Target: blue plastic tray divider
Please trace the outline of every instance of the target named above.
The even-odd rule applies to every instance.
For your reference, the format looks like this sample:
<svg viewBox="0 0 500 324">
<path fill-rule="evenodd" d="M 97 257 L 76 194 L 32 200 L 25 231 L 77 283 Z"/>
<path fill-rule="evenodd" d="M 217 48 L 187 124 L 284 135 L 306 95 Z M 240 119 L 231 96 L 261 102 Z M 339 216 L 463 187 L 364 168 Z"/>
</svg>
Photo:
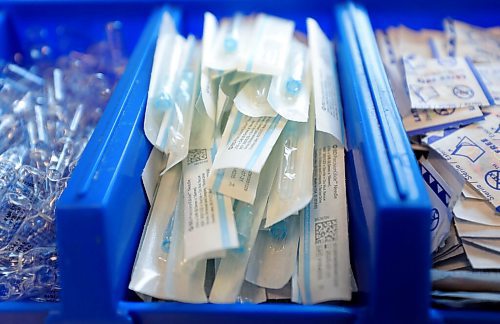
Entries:
<svg viewBox="0 0 500 324">
<path fill-rule="evenodd" d="M 345 105 L 346 128 L 349 138 L 348 147 L 353 158 L 370 239 L 371 267 L 357 267 L 361 289 L 368 292 L 369 299 L 367 317 L 371 320 L 384 323 L 399 322 L 424 322 L 428 320 L 429 293 L 430 289 L 429 277 L 430 255 L 430 204 L 418 169 L 395 106 L 387 79 L 381 62 L 366 13 L 361 9 L 351 4 L 339 5 L 336 12 L 339 40 L 338 49 L 342 88 Z M 356 246 L 353 252 L 355 263 L 363 259 L 357 255 L 369 253 Z M 358 226 L 362 226 L 362 220 L 354 219 Z"/>
</svg>

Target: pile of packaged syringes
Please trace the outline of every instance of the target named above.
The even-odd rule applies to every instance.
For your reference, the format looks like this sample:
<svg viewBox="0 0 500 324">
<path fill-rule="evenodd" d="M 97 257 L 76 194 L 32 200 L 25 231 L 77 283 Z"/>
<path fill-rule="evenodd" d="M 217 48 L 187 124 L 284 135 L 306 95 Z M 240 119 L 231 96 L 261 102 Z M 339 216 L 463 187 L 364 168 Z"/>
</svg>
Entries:
<svg viewBox="0 0 500 324">
<path fill-rule="evenodd" d="M 157 42 L 149 90 L 144 127 L 147 137 L 154 147 L 143 174 L 143 181 L 151 206 L 136 259 L 129 287 L 146 300 L 157 299 L 199 303 L 263 302 L 267 300 L 284 299 L 306 304 L 337 300 L 350 300 L 355 286 L 350 268 L 344 160 L 344 130 L 333 46 L 314 19 L 307 19 L 307 35 L 296 32 L 294 22 L 263 14 L 247 16 L 239 15 L 218 22 L 212 14 L 205 13 L 202 41 L 197 41 L 192 35 L 185 38 L 179 35 L 170 16 L 164 15 Z"/>
</svg>

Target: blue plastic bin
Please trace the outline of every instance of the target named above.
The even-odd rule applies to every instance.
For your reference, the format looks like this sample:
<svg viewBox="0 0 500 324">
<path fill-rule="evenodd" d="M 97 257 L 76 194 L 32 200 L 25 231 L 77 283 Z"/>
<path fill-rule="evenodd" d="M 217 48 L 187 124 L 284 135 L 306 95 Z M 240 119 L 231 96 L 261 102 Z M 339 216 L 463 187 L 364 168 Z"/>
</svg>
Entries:
<svg viewBox="0 0 500 324">
<path fill-rule="evenodd" d="M 308 306 L 289 304 L 246 305 L 196 305 L 171 302 L 144 303 L 127 289 L 131 271 L 141 233 L 147 214 L 147 200 L 142 188 L 140 176 L 149 152 L 150 146 L 142 130 L 147 90 L 161 10 L 152 15 L 145 38 L 138 45 L 143 56 L 142 66 L 137 72 L 138 84 L 134 84 L 134 93 L 130 95 L 122 106 L 116 129 L 100 139 L 93 137 L 81 161 L 81 166 L 75 172 L 58 206 L 58 237 L 62 260 L 61 267 L 63 278 L 63 295 L 61 319 L 73 319 L 115 321 L 132 321 L 149 323 L 170 321 L 191 322 L 214 322 L 224 321 L 253 322 L 299 321 L 313 320 L 321 322 L 354 322 L 366 308 L 366 301 L 360 300 L 354 302 Z M 315 17 L 331 38 L 334 34 L 333 15 L 333 3 L 314 1 L 307 3 L 300 1 L 291 1 L 282 4 L 262 1 L 231 1 L 193 2 L 175 2 L 171 10 L 177 20 L 179 31 L 184 34 L 192 33 L 201 37 L 204 11 L 210 11 L 219 17 L 229 16 L 238 11 L 246 13 L 264 12 L 296 20 L 298 30 L 305 32 L 305 21 L 308 16 Z M 101 142 L 110 142 L 106 147 L 102 147 Z"/>
<path fill-rule="evenodd" d="M 157 2 L 109 1 L 103 3 L 81 0 L 76 2 L 62 1 L 0 3 L 0 58 L 7 58 L 17 51 L 26 52 L 29 48 L 22 32 L 35 23 L 52 29 L 60 22 L 80 25 L 79 33 L 91 42 L 100 38 L 98 27 L 108 20 L 118 19 L 123 21 L 130 58 L 128 67 L 90 141 L 57 208 L 58 246 L 62 279 L 62 301 L 56 304 L 0 303 L 0 321 L 36 321 L 46 318 L 50 322 L 201 322 L 293 322 L 306 321 L 351 323 L 356 322 L 424 322 L 429 320 L 429 202 L 401 124 L 397 117 L 390 94 L 384 88 L 383 72 L 376 64 L 376 47 L 360 35 L 371 35 L 371 28 L 365 27 L 369 32 L 359 33 L 359 26 L 349 4 L 336 7 L 337 1 L 229 1 L 172 1 L 170 9 L 160 8 Z M 153 54 L 162 10 L 169 10 L 174 14 L 180 31 L 201 37 L 204 12 L 209 10 L 219 17 L 232 15 L 236 12 L 264 12 L 296 20 L 298 30 L 305 32 L 305 19 L 310 16 L 316 19 L 329 36 L 338 39 L 337 51 L 344 107 L 348 148 L 346 166 L 352 265 L 361 290 L 350 303 L 328 303 L 312 306 L 273 303 L 264 305 L 194 305 L 169 302 L 143 303 L 127 288 L 136 251 L 148 209 L 148 203 L 141 184 L 140 175 L 151 148 L 142 129 Z M 74 46 L 83 46 L 85 42 L 76 36 Z M 362 44 L 368 45 L 368 51 L 359 51 Z"/>
<path fill-rule="evenodd" d="M 376 105 L 375 110 L 378 117 L 385 115 L 391 119 L 397 119 L 397 110 L 382 63 L 373 32 L 374 29 L 381 29 L 402 24 L 415 29 L 426 28 L 443 29 L 442 22 L 444 18 L 450 17 L 480 26 L 487 27 L 500 25 L 500 2 L 489 0 L 463 1 L 427 1 L 420 0 L 411 2 L 395 1 L 365 1 L 366 9 L 351 4 L 345 6 L 345 11 L 341 13 L 345 19 L 351 21 L 351 27 L 346 29 L 344 34 L 346 46 L 351 46 L 351 54 L 356 51 L 360 52 L 361 62 L 356 62 L 355 58 L 351 59 L 347 53 L 340 63 L 342 67 L 359 64 L 363 66 L 368 77 L 366 82 L 373 96 L 379 98 L 375 100 Z M 429 293 L 430 286 L 428 274 L 430 263 L 424 262 L 418 265 L 411 260 L 414 256 L 405 246 L 398 246 L 394 252 L 399 253 L 392 261 L 400 264 L 399 273 L 393 275 L 392 280 L 400 283 L 400 288 L 392 291 L 400 297 L 401 303 L 411 304 L 411 312 L 407 313 L 408 318 L 418 317 L 421 322 L 454 323 L 500 323 L 500 311 L 473 310 L 459 309 L 439 309 L 431 308 Z M 398 244 L 398 238 L 419 245 L 428 239 L 428 234 L 422 231 L 423 224 L 415 224 L 413 231 L 405 238 L 398 235 L 386 240 L 390 244 Z M 382 130 L 391 132 L 393 136 L 405 138 L 405 133 L 400 123 L 389 127 L 381 123 Z M 400 306 L 405 306 L 398 303 L 398 305 L 375 305 L 377 314 L 385 308 L 385 312 L 401 312 Z M 354 76 L 357 80 L 354 87 L 361 93 L 363 81 Z M 390 267 L 391 260 L 387 260 L 386 267 Z M 382 301 L 392 300 L 394 296 Z M 367 106 L 368 112 L 373 108 Z M 409 147 L 406 140 L 404 146 Z M 343 26 L 349 25 L 348 21 Z"/>
</svg>

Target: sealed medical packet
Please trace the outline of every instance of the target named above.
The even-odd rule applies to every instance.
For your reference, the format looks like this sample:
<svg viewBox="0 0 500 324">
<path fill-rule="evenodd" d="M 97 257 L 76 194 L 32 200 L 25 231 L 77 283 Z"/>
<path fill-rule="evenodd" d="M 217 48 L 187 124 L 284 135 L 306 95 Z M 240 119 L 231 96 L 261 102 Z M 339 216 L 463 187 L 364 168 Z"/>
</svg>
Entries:
<svg viewBox="0 0 500 324">
<path fill-rule="evenodd" d="M 407 87 L 408 86 L 412 108 L 425 109 L 462 108 L 474 106 L 488 106 L 490 103 L 474 74 L 471 65 L 472 63 L 461 57 L 452 58 L 428 59 L 412 56 L 408 56 L 403 59 L 404 63 Z"/>
<path fill-rule="evenodd" d="M 500 171 L 499 158 L 500 148 L 497 143 L 499 136 L 498 114 L 491 114 L 485 117 L 484 121 L 464 127 L 430 144 L 430 146 L 434 149 L 453 165 L 457 171 L 485 197 L 496 209 L 497 213 L 500 213 L 500 190 L 499 192 Z"/>
<path fill-rule="evenodd" d="M 297 284 L 300 291 L 300 301 L 305 304 L 312 304 L 332 300 L 351 300 L 351 276 L 349 250 L 347 205 L 346 199 L 345 182 L 344 149 L 333 142 L 332 138 L 327 134 L 316 132 L 314 157 L 313 200 L 300 214 L 301 222 L 301 237 L 299 247 L 298 272 Z"/>
<path fill-rule="evenodd" d="M 330 134 L 337 140 L 340 145 L 344 146 L 344 125 L 342 109 L 340 101 L 340 95 L 333 44 L 328 39 L 314 19 L 308 17 L 307 22 L 307 30 L 309 39 L 310 53 L 310 59 L 312 70 L 315 115 L 316 119 L 316 130 Z"/>
</svg>

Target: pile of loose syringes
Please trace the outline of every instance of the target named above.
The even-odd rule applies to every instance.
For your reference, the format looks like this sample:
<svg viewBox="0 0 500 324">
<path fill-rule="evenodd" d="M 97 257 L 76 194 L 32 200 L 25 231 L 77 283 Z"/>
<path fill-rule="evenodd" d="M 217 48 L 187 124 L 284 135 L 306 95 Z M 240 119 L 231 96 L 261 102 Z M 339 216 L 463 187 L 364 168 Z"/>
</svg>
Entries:
<svg viewBox="0 0 500 324">
<path fill-rule="evenodd" d="M 12 300 L 29 299 L 37 301 L 58 301 L 60 288 L 57 261 L 55 218 L 55 206 L 93 131 L 104 109 L 116 82 L 123 71 L 126 63 L 121 51 L 121 22 L 115 21 L 107 24 L 105 28 L 106 40 L 92 45 L 87 52 L 71 52 L 54 60 L 52 53 L 55 49 L 41 38 L 34 42 L 27 58 L 18 53 L 13 57 L 15 63 L 0 62 L 0 300 Z M 33 62 L 28 70 L 20 66 L 23 60 Z M 48 34 L 44 28 L 36 34 L 43 35 Z M 57 30 L 65 31 L 64 25 Z"/>
</svg>

